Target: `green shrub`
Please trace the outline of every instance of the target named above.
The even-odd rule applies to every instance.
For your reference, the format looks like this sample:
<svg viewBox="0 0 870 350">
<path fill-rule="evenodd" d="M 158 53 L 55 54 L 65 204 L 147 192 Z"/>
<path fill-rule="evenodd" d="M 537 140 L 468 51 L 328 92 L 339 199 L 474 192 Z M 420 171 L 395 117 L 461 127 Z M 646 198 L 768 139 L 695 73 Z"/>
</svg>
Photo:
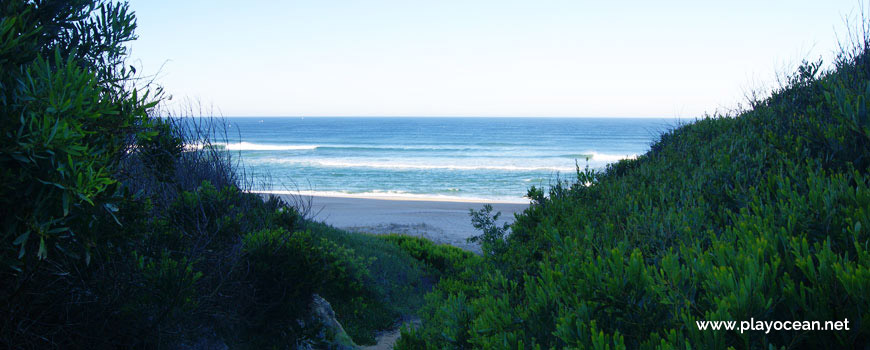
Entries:
<svg viewBox="0 0 870 350">
<path fill-rule="evenodd" d="M 148 128 L 151 137 L 138 142 L 136 151 L 131 154 L 138 158 L 147 174 L 140 175 L 140 177 L 151 178 L 159 182 L 165 183 L 174 181 L 177 175 L 178 167 L 178 161 L 184 150 L 184 138 L 178 131 L 176 126 L 170 119 L 157 117 L 158 118 L 151 118 Z"/>
<path fill-rule="evenodd" d="M 339 296 L 328 298 L 346 331 L 350 334 L 358 345 L 374 344 L 376 332 L 395 327 L 397 322 L 407 316 L 414 315 L 423 303 L 424 294 L 432 288 L 433 275 L 441 274 L 426 267 L 424 263 L 415 259 L 407 251 L 386 239 L 387 236 L 350 233 L 320 223 L 305 222 L 304 227 L 315 236 L 328 240 L 343 247 L 352 248 L 358 256 L 369 258 L 369 274 L 365 281 L 365 293 L 361 293 L 358 298 L 350 298 Z"/>
<path fill-rule="evenodd" d="M 328 300 L 344 300 L 358 298 L 364 293 L 364 281 L 368 272 L 366 260 L 356 256 L 352 250 L 341 247 L 325 239 L 317 239 L 307 232 L 291 233 L 283 229 L 267 229 L 245 235 L 244 240 L 244 250 L 251 269 L 250 278 L 254 287 L 252 295 L 256 298 L 251 301 L 248 319 L 251 324 L 247 331 L 248 337 L 257 344 L 270 344 L 296 341 L 300 333 L 296 320 L 303 317 L 313 294 L 318 293 L 325 296 Z"/>
<path fill-rule="evenodd" d="M 189 322 L 189 314 L 197 309 L 199 301 L 197 283 L 203 276 L 202 272 L 195 271 L 193 264 L 185 258 L 173 259 L 168 252 L 164 252 L 160 257 L 149 258 L 134 253 L 134 259 L 141 277 L 140 286 L 122 308 L 132 319 L 140 319 L 145 330 L 162 328 L 175 330 L 177 325 L 185 321 Z"/>
<path fill-rule="evenodd" d="M 126 3 L 78 0 L 74 1 L 0 1 L 0 143 L 0 208 L 0 231 L 4 244 L 0 250 L 0 329 L 0 347 L 19 348 L 66 347 L 105 347 L 109 344 L 142 344 L 142 340 L 130 342 L 142 324 L 121 324 L 120 310 L 125 296 L 135 287 L 129 250 L 143 234 L 119 223 L 126 219 L 131 226 L 146 203 L 131 204 L 117 177 L 121 161 L 135 142 L 150 139 L 148 112 L 160 98 L 159 90 L 133 84 L 134 72 L 125 65 L 126 43 L 134 38 L 135 20 Z"/>
<path fill-rule="evenodd" d="M 412 257 L 422 262 L 437 271 L 439 275 L 449 276 L 458 274 L 467 267 L 476 263 L 479 258 L 472 253 L 459 248 L 447 245 L 434 243 L 427 239 L 418 237 L 399 234 L 378 235 L 378 237 L 398 246 Z"/>
<path fill-rule="evenodd" d="M 329 300 L 350 334 L 360 342 L 373 342 L 373 331 L 388 328 L 402 315 L 422 303 L 421 266 L 397 247 L 371 236 L 350 237 L 348 233 L 306 222 L 298 210 L 277 197 L 264 198 L 245 191 L 252 181 L 225 148 L 211 147 L 213 137 L 220 137 L 220 125 L 210 118 L 167 118 L 155 108 L 161 97 L 159 89 L 149 89 L 137 80 L 135 69 L 125 64 L 126 43 L 134 39 L 135 18 L 126 3 L 103 0 L 44 1 L 0 1 L 0 182 L 0 233 L 5 241 L 0 260 L 0 348 L 180 348 L 225 343 L 234 347 L 287 348 L 318 330 L 300 329 L 297 322 L 315 291 Z M 364 250 L 364 255 L 349 248 L 357 246 Z M 203 145 L 195 150 L 184 145 Z"/>
<path fill-rule="evenodd" d="M 143 93 L 128 84 L 133 73 L 121 66 L 126 52 L 123 44 L 132 39 L 135 22 L 126 4 L 106 2 L 74 1 L 58 6 L 39 6 L 36 2 L 8 1 L 2 3 L 0 25 L 0 84 L 3 88 L 0 106 L 2 138 L 0 142 L 0 180 L 4 185 L 0 198 L 4 211 L 1 224 L 5 245 L 0 256 L 6 268 L 21 270 L 26 262 L 72 251 L 78 256 L 87 256 L 99 233 L 84 229 L 95 211 L 116 211 L 118 184 L 114 176 L 120 157 L 133 138 L 148 138 L 151 134 L 138 132 L 140 126 L 147 123 L 147 110 L 155 104 L 147 91 Z M 84 35 L 101 32 L 100 21 L 114 29 L 113 35 Z"/>
<path fill-rule="evenodd" d="M 821 73 L 819 63 L 804 63 L 786 86 L 737 115 L 708 117 L 664 133 L 645 155 L 608 166 L 604 172 L 582 171 L 574 184 L 559 182 L 547 191 L 534 188 L 528 192 L 533 205 L 518 217 L 506 239 L 505 252 L 486 255 L 479 274 L 441 280 L 422 310 L 423 328 L 404 331 L 398 348 L 478 348 L 701 349 L 862 348 L 870 341 L 870 257 L 868 253 L 870 193 L 870 116 L 870 42 L 861 42 L 853 52 L 843 52 L 832 71 Z M 694 322 L 703 320 L 849 321 L 849 331 L 700 331 Z"/>
<path fill-rule="evenodd" d="M 482 233 L 479 235 L 470 237 L 466 240 L 470 243 L 479 243 L 485 256 L 496 256 L 503 255 L 506 249 L 505 237 L 508 233 L 509 223 L 497 224 L 499 218 L 501 213 L 492 214 L 493 207 L 489 204 L 485 204 L 483 208 L 478 211 L 469 210 L 473 227 Z"/>
</svg>

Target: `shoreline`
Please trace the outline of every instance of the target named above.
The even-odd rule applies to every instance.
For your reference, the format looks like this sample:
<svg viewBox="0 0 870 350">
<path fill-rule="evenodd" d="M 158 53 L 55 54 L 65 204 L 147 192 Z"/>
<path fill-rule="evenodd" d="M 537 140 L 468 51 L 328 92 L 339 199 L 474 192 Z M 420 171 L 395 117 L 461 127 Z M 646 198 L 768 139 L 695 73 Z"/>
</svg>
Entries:
<svg viewBox="0 0 870 350">
<path fill-rule="evenodd" d="M 528 198 L 505 199 L 490 199 L 475 197 L 466 197 L 439 195 L 407 194 L 375 193 L 348 193 L 324 191 L 297 191 L 275 190 L 269 191 L 253 190 L 247 192 L 265 195 L 272 194 L 281 196 L 292 197 L 333 198 L 360 199 L 394 201 L 412 201 L 435 202 L 469 203 L 484 204 L 520 204 L 527 205 L 531 202 Z"/>
<path fill-rule="evenodd" d="M 480 234 L 472 225 L 469 210 L 479 210 L 486 204 L 491 204 L 494 212 L 502 212 L 499 223 L 514 221 L 514 214 L 519 213 L 529 207 L 528 203 L 508 203 L 493 201 L 482 202 L 470 201 L 446 201 L 440 200 L 371 198 L 307 195 L 296 192 L 292 194 L 286 193 L 264 192 L 260 194 L 275 194 L 292 204 L 300 200 L 304 203 L 310 203 L 310 212 L 314 214 L 313 221 L 322 222 L 337 228 L 352 232 L 378 234 L 398 233 L 427 238 L 437 243 L 448 244 L 471 251 L 479 252 L 479 247 L 466 241 L 468 237 Z"/>
</svg>

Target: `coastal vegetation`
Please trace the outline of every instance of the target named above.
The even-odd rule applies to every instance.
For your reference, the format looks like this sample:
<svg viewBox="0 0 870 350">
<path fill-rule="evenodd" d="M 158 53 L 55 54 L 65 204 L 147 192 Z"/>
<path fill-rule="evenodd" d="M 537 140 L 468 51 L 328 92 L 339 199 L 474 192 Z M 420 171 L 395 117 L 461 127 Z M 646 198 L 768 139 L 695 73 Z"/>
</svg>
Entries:
<svg viewBox="0 0 870 350">
<path fill-rule="evenodd" d="M 163 91 L 126 63 L 128 43 L 135 39 L 136 18 L 127 4 L 104 0 L 40 1 L 0 1 L 0 235 L 0 348 L 346 348 L 375 343 L 375 332 L 391 328 L 413 314 L 423 319 L 420 327 L 403 327 L 397 349 L 689 349 L 774 349 L 863 348 L 870 340 L 870 40 L 866 23 L 826 71 L 819 62 L 805 62 L 782 86 L 744 110 L 705 118 L 663 133 L 646 154 L 610 165 L 601 171 L 578 167 L 575 179 L 527 191 L 532 206 L 504 227 L 490 207 L 471 213 L 482 255 L 410 236 L 353 234 L 311 220 L 306 203 L 249 193 L 253 181 L 228 148 L 220 120 L 162 111 Z M 696 321 L 850 321 L 848 331 L 716 331 L 698 329 Z M 348 338 L 311 315 L 313 305 L 327 299 Z"/>
<path fill-rule="evenodd" d="M 829 70 L 821 70 L 821 62 L 806 62 L 768 97 L 751 101 L 750 109 L 727 114 L 709 116 L 662 134 L 646 154 L 610 165 L 602 171 L 578 168 L 576 181 L 558 183 L 548 189 L 532 188 L 527 193 L 533 204 L 511 225 L 507 236 L 496 227 L 487 227 L 480 237 L 486 248 L 478 272 L 440 281 L 422 309 L 423 328 L 403 330 L 397 349 L 690 349 L 778 349 L 865 348 L 870 342 L 870 243 L 867 228 L 870 222 L 870 40 L 866 26 L 851 46 L 844 47 Z M 790 330 L 755 331 L 700 330 L 695 321 L 849 321 L 849 330 Z"/>
<path fill-rule="evenodd" d="M 0 228 L 4 242 L 0 256 L 0 348 L 206 348 L 226 346 L 233 348 L 353 347 L 335 342 L 317 318 L 305 325 L 315 293 L 330 302 L 348 334 L 359 344 L 373 343 L 375 331 L 388 328 L 422 304 L 430 269 L 394 244 L 373 236 L 354 235 L 310 221 L 305 206 L 290 205 L 278 197 L 265 198 L 247 191 L 253 181 L 226 148 L 211 147 L 224 130 L 220 121 L 185 113 L 176 117 L 159 109 L 164 98 L 161 89 L 126 63 L 127 44 L 135 38 L 136 18 L 126 3 L 99 0 L 53 1 L 14 1 L 0 1 L 0 182 Z"/>
</svg>

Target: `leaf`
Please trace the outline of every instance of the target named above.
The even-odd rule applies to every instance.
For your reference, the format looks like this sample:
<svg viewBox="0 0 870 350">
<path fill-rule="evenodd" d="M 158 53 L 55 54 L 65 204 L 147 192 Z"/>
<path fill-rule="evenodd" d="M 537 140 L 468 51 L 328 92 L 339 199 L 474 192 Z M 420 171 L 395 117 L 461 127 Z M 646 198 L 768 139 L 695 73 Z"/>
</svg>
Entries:
<svg viewBox="0 0 870 350">
<path fill-rule="evenodd" d="M 63 215 L 64 217 L 68 216 L 69 210 L 69 193 L 67 192 L 63 192 L 62 199 L 63 211 Z"/>
<path fill-rule="evenodd" d="M 65 190 L 66 188 L 62 185 L 58 183 L 54 182 L 47 181 L 37 178 L 36 179 L 37 181 L 43 184 L 56 186 L 57 187 L 60 189 Z"/>
<path fill-rule="evenodd" d="M 47 145 L 51 143 L 55 136 L 58 129 L 59 123 L 60 125 L 60 120 L 58 119 L 55 123 L 51 131 L 49 136 L 45 142 L 44 144 Z"/>
<path fill-rule="evenodd" d="M 14 159 L 22 163 L 31 163 L 32 161 L 28 158 L 20 154 L 16 153 L 13 153 L 9 155 Z"/>
<path fill-rule="evenodd" d="M 123 226 L 123 225 L 116 216 L 110 209 L 108 212 L 110 215 L 119 226 Z M 117 208 L 114 210 L 117 211 Z"/>
<path fill-rule="evenodd" d="M 69 227 L 58 227 L 60 228 L 55 228 L 48 231 L 47 233 L 51 234 L 60 233 L 64 232 L 69 231 Z"/>
<path fill-rule="evenodd" d="M 43 259 L 47 257 L 47 251 L 45 247 L 44 238 L 40 237 L 40 241 L 39 248 L 37 255 L 40 259 Z"/>
<path fill-rule="evenodd" d="M 13 243 L 13 245 L 21 245 L 26 242 L 30 234 L 30 231 L 28 231 L 23 234 L 17 237 Z"/>
</svg>

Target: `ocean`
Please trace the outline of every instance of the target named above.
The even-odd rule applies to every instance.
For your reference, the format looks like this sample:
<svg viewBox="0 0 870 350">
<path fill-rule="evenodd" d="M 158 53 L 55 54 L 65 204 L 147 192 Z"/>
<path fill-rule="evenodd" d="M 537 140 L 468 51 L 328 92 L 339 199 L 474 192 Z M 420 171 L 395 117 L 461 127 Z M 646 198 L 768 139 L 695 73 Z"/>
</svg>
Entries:
<svg viewBox="0 0 870 350">
<path fill-rule="evenodd" d="M 261 178 L 267 175 L 270 181 L 257 184 L 255 190 L 319 195 L 457 200 L 480 200 L 527 203 L 523 197 L 530 186 L 547 186 L 558 178 L 575 179 L 575 164 L 601 169 L 607 164 L 644 153 L 658 135 L 676 125 L 676 119 L 624 118 L 442 118 L 420 117 L 231 117 L 226 118 L 231 139 L 222 145 L 240 156 L 248 174 Z"/>
</svg>

